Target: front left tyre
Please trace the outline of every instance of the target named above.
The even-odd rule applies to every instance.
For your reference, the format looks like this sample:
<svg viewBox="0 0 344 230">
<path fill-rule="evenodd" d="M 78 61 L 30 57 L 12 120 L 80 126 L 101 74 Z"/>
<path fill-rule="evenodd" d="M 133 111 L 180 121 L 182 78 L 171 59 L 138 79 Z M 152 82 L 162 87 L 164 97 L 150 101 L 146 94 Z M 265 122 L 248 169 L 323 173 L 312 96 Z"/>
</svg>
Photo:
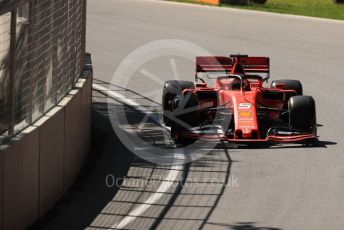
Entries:
<svg viewBox="0 0 344 230">
<path fill-rule="evenodd" d="M 309 96 L 295 96 L 290 98 L 288 103 L 289 119 L 289 124 L 292 128 L 304 131 L 313 131 L 316 135 L 316 106 L 313 97 Z"/>
<path fill-rule="evenodd" d="M 184 146 L 192 143 L 196 140 L 183 136 L 181 133 L 185 130 L 187 134 L 189 129 L 198 125 L 199 117 L 199 113 L 198 108 L 199 102 L 198 97 L 191 92 L 189 92 L 184 95 L 178 95 L 173 99 L 172 106 L 172 113 L 173 115 L 171 120 L 170 118 L 171 130 L 171 138 L 176 144 Z"/>
</svg>

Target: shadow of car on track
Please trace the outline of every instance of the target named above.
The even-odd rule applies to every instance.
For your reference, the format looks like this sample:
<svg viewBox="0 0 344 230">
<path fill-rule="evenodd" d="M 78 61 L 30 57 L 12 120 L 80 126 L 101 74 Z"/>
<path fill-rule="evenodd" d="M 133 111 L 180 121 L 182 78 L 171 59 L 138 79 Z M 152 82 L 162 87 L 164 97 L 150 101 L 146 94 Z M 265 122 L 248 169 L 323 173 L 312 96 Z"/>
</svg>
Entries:
<svg viewBox="0 0 344 230">
<path fill-rule="evenodd" d="M 326 141 L 322 141 L 320 140 L 314 144 L 310 145 L 304 144 L 284 144 L 286 145 L 280 144 L 272 144 L 268 146 L 262 147 L 260 148 L 267 149 L 280 149 L 287 148 L 291 149 L 306 148 L 327 148 L 327 146 L 332 145 L 337 145 L 337 143 L 336 142 Z M 249 147 L 242 147 L 245 148 L 251 148 Z M 257 148 L 259 148 L 258 146 Z"/>
<path fill-rule="evenodd" d="M 267 227 L 258 227 L 254 225 L 257 223 L 253 222 L 240 222 L 233 224 L 216 223 L 210 222 L 207 224 L 211 225 L 223 227 L 233 230 L 282 230 L 281 228 Z"/>
</svg>

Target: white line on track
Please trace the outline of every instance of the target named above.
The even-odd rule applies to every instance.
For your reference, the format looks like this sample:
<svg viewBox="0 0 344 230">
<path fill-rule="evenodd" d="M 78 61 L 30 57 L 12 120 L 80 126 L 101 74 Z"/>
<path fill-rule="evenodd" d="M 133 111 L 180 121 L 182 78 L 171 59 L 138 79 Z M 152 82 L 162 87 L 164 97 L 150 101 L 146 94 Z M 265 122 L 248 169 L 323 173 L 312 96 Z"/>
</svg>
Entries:
<svg viewBox="0 0 344 230">
<path fill-rule="evenodd" d="M 140 216 L 151 207 L 151 205 L 157 202 L 164 194 L 166 192 L 170 189 L 173 184 L 177 179 L 183 167 L 182 165 L 173 165 L 169 170 L 168 174 L 161 183 L 157 190 L 142 204 L 138 206 L 133 210 L 125 217 L 118 223 L 114 224 L 110 229 L 122 229 L 131 223 L 138 217 Z M 135 109 L 143 113 L 154 114 L 151 112 L 144 108 L 134 101 L 116 92 L 112 91 L 107 88 L 97 84 L 93 84 L 93 89 L 100 91 L 106 94 L 110 97 L 130 106 L 135 107 Z"/>
<path fill-rule="evenodd" d="M 170 128 L 160 124 L 160 119 L 156 115 L 154 112 L 148 110 L 137 103 L 131 99 L 130 99 L 119 93 L 113 91 L 103 86 L 97 84 L 93 84 L 93 89 L 97 90 L 106 94 L 111 98 L 115 100 L 119 101 L 124 104 L 131 107 L 135 110 L 145 114 L 153 120 L 156 124 L 161 125 L 161 127 L 169 131 L 170 131 Z"/>
<path fill-rule="evenodd" d="M 112 226 L 112 228 L 118 229 L 122 229 L 132 222 L 149 208 L 152 204 L 156 203 L 173 184 L 177 179 L 179 175 L 179 174 L 183 167 L 180 165 L 176 165 L 171 167 L 169 172 L 167 176 L 160 185 L 158 189 L 142 204 L 132 211 L 119 223 Z"/>
<path fill-rule="evenodd" d="M 135 107 L 136 110 L 138 110 L 143 113 L 147 114 L 154 114 L 150 111 L 149 111 L 134 101 L 128 98 L 121 94 L 111 90 L 103 86 L 97 84 L 93 84 L 93 89 L 100 91 L 106 94 L 112 98 L 121 102 L 124 104 L 129 105 L 127 106 Z"/>
</svg>

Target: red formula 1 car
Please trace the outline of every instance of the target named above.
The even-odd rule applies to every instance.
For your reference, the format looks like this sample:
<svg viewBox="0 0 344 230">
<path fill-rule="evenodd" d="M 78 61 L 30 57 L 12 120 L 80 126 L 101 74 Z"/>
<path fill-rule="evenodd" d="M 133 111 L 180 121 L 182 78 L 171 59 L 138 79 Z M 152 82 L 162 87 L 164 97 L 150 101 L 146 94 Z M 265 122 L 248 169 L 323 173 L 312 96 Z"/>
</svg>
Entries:
<svg viewBox="0 0 344 230">
<path fill-rule="evenodd" d="M 314 99 L 310 96 L 304 96 L 301 82 L 297 80 L 276 80 L 272 82 L 270 87 L 263 87 L 263 83 L 270 78 L 270 63 L 268 57 L 250 57 L 246 55 L 232 55 L 228 57 L 196 57 L 196 69 L 195 84 L 187 81 L 169 81 L 165 82 L 162 101 L 163 107 L 163 118 L 165 125 L 171 127 L 171 138 L 177 143 L 188 143 L 193 140 L 225 141 L 239 143 L 279 142 L 284 143 L 315 143 L 317 139 L 316 110 Z M 213 87 L 208 86 L 204 79 L 213 79 L 214 83 Z"/>
</svg>

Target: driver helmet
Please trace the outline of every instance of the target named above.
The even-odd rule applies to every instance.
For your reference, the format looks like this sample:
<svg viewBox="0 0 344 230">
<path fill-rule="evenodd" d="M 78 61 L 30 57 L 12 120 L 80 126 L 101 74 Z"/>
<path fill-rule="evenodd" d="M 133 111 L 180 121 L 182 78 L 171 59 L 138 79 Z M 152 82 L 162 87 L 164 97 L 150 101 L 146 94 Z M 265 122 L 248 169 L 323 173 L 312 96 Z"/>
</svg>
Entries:
<svg viewBox="0 0 344 230">
<path fill-rule="evenodd" d="M 233 90 L 240 90 L 241 86 L 241 81 L 240 80 L 235 78 L 235 80 L 234 78 L 230 84 L 230 88 Z"/>
</svg>

